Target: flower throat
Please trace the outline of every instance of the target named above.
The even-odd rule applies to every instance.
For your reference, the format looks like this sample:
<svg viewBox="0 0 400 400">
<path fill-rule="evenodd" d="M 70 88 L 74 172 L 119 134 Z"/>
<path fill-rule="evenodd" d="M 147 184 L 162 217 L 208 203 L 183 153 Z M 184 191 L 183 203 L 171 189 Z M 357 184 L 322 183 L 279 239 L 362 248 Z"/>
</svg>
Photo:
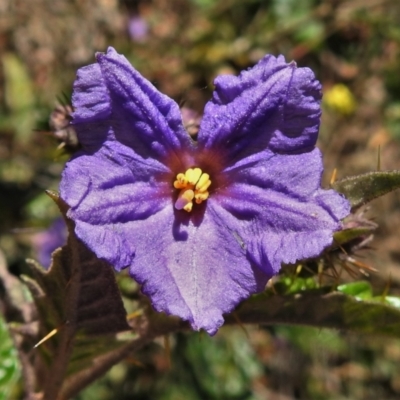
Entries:
<svg viewBox="0 0 400 400">
<path fill-rule="evenodd" d="M 176 179 L 173 184 L 176 189 L 180 189 L 178 197 L 175 203 L 175 208 L 179 210 L 184 210 L 191 213 L 193 206 L 193 201 L 199 204 L 208 199 L 209 195 L 208 189 L 211 184 L 211 182 L 209 174 L 205 173 L 199 168 L 190 168 L 185 171 L 187 172 L 177 174 Z"/>
</svg>

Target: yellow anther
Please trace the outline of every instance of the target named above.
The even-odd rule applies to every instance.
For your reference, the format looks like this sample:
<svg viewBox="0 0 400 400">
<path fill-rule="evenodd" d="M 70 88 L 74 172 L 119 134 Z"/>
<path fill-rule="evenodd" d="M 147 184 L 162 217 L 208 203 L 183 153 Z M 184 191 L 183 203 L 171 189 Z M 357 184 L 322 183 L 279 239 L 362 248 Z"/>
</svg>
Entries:
<svg viewBox="0 0 400 400">
<path fill-rule="evenodd" d="M 174 183 L 174 187 L 178 189 L 186 188 L 188 183 L 188 181 L 184 173 L 179 173 L 176 178 L 176 180 Z"/>
<path fill-rule="evenodd" d="M 199 192 L 195 191 L 195 200 L 197 204 L 201 204 L 203 201 L 207 200 L 209 196 L 209 192 Z"/>
<path fill-rule="evenodd" d="M 177 189 L 181 189 L 175 204 L 175 208 L 179 210 L 184 210 L 188 212 L 192 211 L 193 203 L 193 199 L 197 205 L 208 199 L 209 193 L 207 190 L 211 184 L 210 176 L 206 173 L 203 173 L 199 167 L 187 169 L 185 173 L 180 173 L 177 175 L 173 185 Z"/>
<path fill-rule="evenodd" d="M 194 197 L 194 191 L 190 189 L 182 189 L 179 194 L 177 199 L 175 203 L 175 208 L 179 210 L 183 209 L 187 211 L 191 211 L 193 205 L 192 201 Z"/>
<path fill-rule="evenodd" d="M 205 173 L 203 174 L 202 174 L 195 187 L 197 191 L 203 192 L 207 191 L 208 187 L 211 185 L 211 181 L 209 175 L 210 174 Z"/>
<path fill-rule="evenodd" d="M 190 202 L 186 204 L 183 208 L 185 211 L 190 212 L 191 212 L 193 207 L 193 203 L 191 202 Z"/>
<path fill-rule="evenodd" d="M 202 170 L 199 168 L 193 168 L 195 169 L 190 168 L 186 171 L 185 175 L 187 180 L 189 184 L 194 185 L 198 182 L 202 174 Z"/>
</svg>

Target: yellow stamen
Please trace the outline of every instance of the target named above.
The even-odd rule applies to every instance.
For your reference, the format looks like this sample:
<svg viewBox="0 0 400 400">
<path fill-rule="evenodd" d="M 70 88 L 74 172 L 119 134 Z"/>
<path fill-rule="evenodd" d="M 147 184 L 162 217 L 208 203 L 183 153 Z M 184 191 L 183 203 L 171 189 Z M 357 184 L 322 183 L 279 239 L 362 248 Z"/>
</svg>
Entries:
<svg viewBox="0 0 400 400">
<path fill-rule="evenodd" d="M 181 189 L 175 204 L 175 208 L 179 210 L 184 210 L 188 212 L 192 211 L 193 205 L 193 199 L 197 205 L 208 199 L 209 195 L 208 189 L 212 182 L 211 182 L 209 174 L 203 172 L 199 167 L 187 169 L 185 173 L 178 173 L 173 185 L 177 189 Z"/>
<path fill-rule="evenodd" d="M 188 183 L 188 181 L 184 173 L 179 173 L 176 178 L 176 180 L 174 183 L 174 187 L 178 189 L 186 188 Z"/>
<path fill-rule="evenodd" d="M 205 174 L 202 174 L 196 185 L 196 190 L 202 192 L 206 192 L 208 188 L 211 184 L 211 181 L 209 176 L 207 173 L 203 173 Z"/>
<path fill-rule="evenodd" d="M 198 182 L 202 174 L 202 170 L 199 168 L 193 168 L 195 169 L 190 168 L 186 171 L 185 175 L 187 180 L 189 184 L 194 185 Z"/>
<path fill-rule="evenodd" d="M 194 202 L 190 202 L 186 204 L 183 208 L 183 210 L 188 211 L 186 212 L 190 212 L 192 211 L 193 203 Z"/>
<path fill-rule="evenodd" d="M 207 200 L 209 196 L 209 192 L 204 192 L 206 193 L 195 193 L 195 200 L 197 204 L 201 204 L 203 201 Z"/>
<path fill-rule="evenodd" d="M 177 199 L 175 203 L 175 208 L 179 210 L 183 209 L 186 211 L 191 211 L 192 205 L 193 205 L 192 201 L 194 197 L 194 191 L 191 189 L 182 189 L 179 194 Z"/>
</svg>

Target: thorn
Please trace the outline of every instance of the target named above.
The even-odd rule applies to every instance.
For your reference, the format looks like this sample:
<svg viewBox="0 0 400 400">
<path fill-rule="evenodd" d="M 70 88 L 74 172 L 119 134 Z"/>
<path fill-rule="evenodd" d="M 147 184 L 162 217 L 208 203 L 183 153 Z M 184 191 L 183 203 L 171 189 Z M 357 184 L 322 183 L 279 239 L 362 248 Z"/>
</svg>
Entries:
<svg viewBox="0 0 400 400">
<path fill-rule="evenodd" d="M 27 264 L 40 269 L 41 271 L 43 268 L 43 267 L 39 262 L 34 259 L 30 258 L 26 258 L 25 261 Z"/>
<path fill-rule="evenodd" d="M 145 367 L 143 363 L 138 360 L 136 360 L 136 359 L 132 357 L 129 357 L 124 360 L 129 364 L 130 364 L 143 368 Z"/>
<path fill-rule="evenodd" d="M 330 185 L 333 185 L 335 183 L 337 176 L 337 168 L 334 168 L 330 181 Z"/>
<path fill-rule="evenodd" d="M 249 334 L 244 325 L 240 319 L 235 310 L 233 313 L 232 311 L 232 315 L 237 323 L 238 323 L 239 327 L 242 329 L 245 334 L 247 339 L 249 339 Z"/>
<path fill-rule="evenodd" d="M 67 219 L 66 215 L 69 208 L 69 207 L 60 196 L 58 192 L 53 190 L 45 190 L 45 192 L 56 204 L 60 210 L 67 222 L 68 217 Z"/>
<path fill-rule="evenodd" d="M 318 286 L 321 287 L 322 287 L 323 282 L 322 280 L 324 273 L 324 263 L 322 258 L 318 264 Z"/>
<path fill-rule="evenodd" d="M 170 339 L 169 335 L 164 335 L 163 340 L 164 338 L 164 344 L 165 352 L 167 363 L 167 368 L 170 369 L 171 369 L 171 352 Z"/>
<path fill-rule="evenodd" d="M 36 348 L 49 339 L 53 336 L 58 333 L 58 328 L 54 329 L 43 338 L 36 344 L 35 344 L 33 348 Z"/>
<path fill-rule="evenodd" d="M 302 268 L 304 268 L 304 270 L 308 272 L 313 276 L 315 274 L 313 270 L 306 265 L 303 266 L 301 265 Z"/>
<path fill-rule="evenodd" d="M 136 311 L 135 311 L 127 315 L 127 319 L 129 322 L 129 320 L 137 318 L 143 315 L 143 310 L 138 310 Z"/>
<path fill-rule="evenodd" d="M 351 257 L 348 257 L 347 261 L 351 263 L 353 265 L 360 269 L 360 271 L 364 270 L 372 272 L 377 272 L 377 269 L 374 268 L 362 262 Z"/>
<path fill-rule="evenodd" d="M 276 290 L 273 282 L 273 278 L 272 278 L 267 282 L 266 287 L 266 288 L 270 288 L 272 290 L 273 294 L 277 295 L 278 294 L 277 290 Z"/>
<path fill-rule="evenodd" d="M 58 202 L 60 198 L 59 193 L 55 191 L 51 190 L 46 190 L 45 192 L 52 200 L 58 204 Z"/>
<path fill-rule="evenodd" d="M 388 294 L 389 290 L 391 286 L 392 281 L 392 277 L 390 273 L 387 281 L 385 287 L 381 296 L 382 296 L 382 301 L 385 301 L 386 297 Z"/>
<path fill-rule="evenodd" d="M 344 270 L 346 270 L 346 271 L 352 279 L 356 280 L 358 277 L 358 276 L 354 270 L 344 262 L 341 264 Z"/>
<path fill-rule="evenodd" d="M 381 152 L 380 145 L 378 145 L 378 151 L 377 166 L 377 171 L 381 171 Z"/>
<path fill-rule="evenodd" d="M 341 244 L 337 243 L 338 246 L 343 253 L 344 254 L 347 256 L 349 254 L 347 252 Z"/>
</svg>

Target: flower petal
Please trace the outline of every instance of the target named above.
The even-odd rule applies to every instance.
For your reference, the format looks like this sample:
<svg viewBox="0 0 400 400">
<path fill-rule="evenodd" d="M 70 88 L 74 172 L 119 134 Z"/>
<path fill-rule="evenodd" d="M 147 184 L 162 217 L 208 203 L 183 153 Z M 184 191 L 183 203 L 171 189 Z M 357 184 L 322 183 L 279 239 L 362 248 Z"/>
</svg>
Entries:
<svg viewBox="0 0 400 400">
<path fill-rule="evenodd" d="M 72 99 L 73 105 L 75 110 L 73 114 L 74 124 L 103 120 L 107 118 L 111 115 L 111 102 L 108 91 L 101 73 L 100 67 L 97 63 L 80 68 L 77 72 Z"/>
<path fill-rule="evenodd" d="M 261 188 L 241 183 L 231 185 L 225 192 L 218 193 L 213 200 L 218 202 L 228 211 L 241 222 L 241 228 L 237 232 L 242 237 L 250 258 L 262 269 L 268 272 L 272 269 L 275 273 L 279 271 L 282 263 L 291 263 L 320 255 L 325 248 L 332 244 L 334 231 L 338 230 L 341 226 L 340 219 L 344 218 L 350 211 L 349 202 L 333 190 L 325 190 L 319 189 L 306 199 L 296 198 L 289 194 L 271 189 Z"/>
<path fill-rule="evenodd" d="M 109 121 L 112 116 L 112 108 L 110 96 L 101 73 L 100 65 L 96 64 L 92 64 L 79 69 L 74 84 L 72 98 L 72 103 L 74 110 L 72 114 L 73 119 L 72 123 L 77 133 L 80 144 L 87 150 L 94 150 L 100 147 L 107 138 L 113 139 L 114 137 Z"/>
<path fill-rule="evenodd" d="M 190 138 L 184 129 L 178 104 L 167 96 L 161 93 L 147 80 L 139 74 L 123 56 L 118 54 L 113 48 L 109 48 L 106 54 L 98 53 L 97 59 L 112 102 L 112 107 L 114 132 L 116 139 L 134 149 L 139 153 L 148 157 L 152 155 L 164 158 L 183 146 L 190 146 Z"/>
<path fill-rule="evenodd" d="M 136 246 L 135 257 L 130 268 L 131 275 L 142 285 L 143 292 L 148 295 L 157 311 L 163 311 L 189 321 L 194 330 L 204 329 L 210 334 L 214 334 L 223 323 L 222 314 L 230 311 L 243 299 L 256 292 L 261 291 L 272 274 L 266 274 L 252 266 L 233 231 L 235 226 L 229 226 L 230 222 L 236 223 L 227 212 L 216 205 L 216 209 L 208 206 L 201 221 L 191 218 L 184 212 L 173 212 L 171 208 L 166 208 L 146 220 L 127 224 L 122 228 L 125 236 L 135 238 Z M 229 224 L 222 216 L 221 212 L 229 217 Z"/>
<path fill-rule="evenodd" d="M 125 235 L 122 228 L 123 224 L 119 223 L 112 224 L 95 225 L 79 220 L 75 220 L 75 232 L 77 237 L 90 249 L 95 253 L 98 258 L 106 260 L 118 271 L 129 266 L 135 255 L 135 242 L 132 238 Z"/>
<path fill-rule="evenodd" d="M 252 154 L 268 149 L 277 152 L 289 152 L 309 150 L 315 145 L 318 133 L 320 113 L 321 86 L 310 69 L 306 68 L 297 68 L 294 62 L 286 64 L 283 57 L 266 56 L 251 69 L 241 73 L 238 77 L 227 75 L 217 77 L 215 81 L 216 87 L 213 98 L 206 106 L 198 137 L 199 145 L 207 149 L 216 148 L 228 153 L 226 157 L 231 162 Z"/>
<path fill-rule="evenodd" d="M 74 87 L 73 104 L 75 111 L 73 116 L 80 142 L 85 147 L 93 148 L 97 143 L 97 148 L 106 140 L 115 139 L 130 147 L 143 157 L 156 157 L 164 159 L 175 156 L 175 152 L 183 147 L 191 147 L 190 139 L 183 127 L 181 115 L 177 103 L 167 96 L 160 93 L 152 84 L 139 74 L 123 56 L 118 54 L 113 48 L 109 48 L 106 54 L 100 53 L 96 55 L 98 63 L 79 69 Z"/>
<path fill-rule="evenodd" d="M 168 205 L 172 208 L 171 190 L 171 172 L 162 164 L 152 159 L 143 159 L 125 146 L 117 142 L 107 142 L 101 149 L 93 155 L 81 153 L 66 164 L 60 187 L 60 195 L 70 207 L 67 215 L 77 223 L 76 231 L 82 241 L 95 251 L 98 256 L 112 262 L 118 270 L 130 264 L 132 256 L 132 247 L 135 241 L 133 237 L 128 240 L 133 243 L 128 245 L 125 252 L 123 246 L 128 239 L 118 237 L 119 225 L 138 219 L 143 220 L 156 213 Z M 114 246 L 104 245 L 108 239 Z M 99 226 L 106 226 L 103 234 Z M 111 257 L 111 251 L 116 253 Z"/>
<path fill-rule="evenodd" d="M 294 198 L 306 201 L 314 192 L 320 188 L 321 176 L 323 171 L 322 156 L 319 149 L 315 148 L 312 151 L 303 153 L 286 155 L 273 153 L 268 151 L 261 152 L 241 160 L 224 171 L 230 182 L 242 183 L 283 193 Z"/>
</svg>

